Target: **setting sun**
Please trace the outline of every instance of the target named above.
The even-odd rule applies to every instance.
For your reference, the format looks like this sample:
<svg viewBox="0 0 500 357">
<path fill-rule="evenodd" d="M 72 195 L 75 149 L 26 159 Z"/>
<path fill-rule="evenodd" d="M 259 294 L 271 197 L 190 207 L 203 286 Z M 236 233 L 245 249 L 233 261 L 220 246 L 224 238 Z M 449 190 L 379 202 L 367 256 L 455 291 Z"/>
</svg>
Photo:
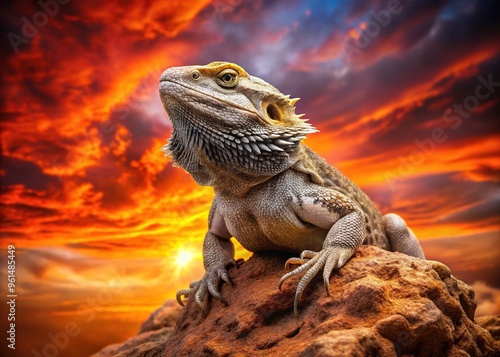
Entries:
<svg viewBox="0 0 500 357">
<path fill-rule="evenodd" d="M 195 254 L 190 250 L 182 248 L 178 250 L 177 255 L 175 259 L 176 267 L 179 268 L 183 268 L 187 266 L 195 256 Z"/>
</svg>

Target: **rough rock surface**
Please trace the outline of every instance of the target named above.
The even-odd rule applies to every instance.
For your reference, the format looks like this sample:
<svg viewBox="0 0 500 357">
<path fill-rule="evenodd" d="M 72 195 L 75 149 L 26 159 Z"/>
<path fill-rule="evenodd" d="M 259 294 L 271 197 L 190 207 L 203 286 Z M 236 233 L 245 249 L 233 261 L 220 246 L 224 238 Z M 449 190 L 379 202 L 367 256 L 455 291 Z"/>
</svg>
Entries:
<svg viewBox="0 0 500 357">
<path fill-rule="evenodd" d="M 476 317 L 475 322 L 490 332 L 490 333 L 496 341 L 500 342 L 500 316 L 483 316 L 478 318 L 477 319 Z"/>
<path fill-rule="evenodd" d="M 172 320 L 179 311 L 168 302 L 144 323 L 139 335 L 120 345 L 109 346 L 93 356 L 99 357 L 152 356 L 394 356 L 500 356 L 499 345 L 488 331 L 473 321 L 475 308 L 474 293 L 467 285 L 453 277 L 446 266 L 438 262 L 421 260 L 397 253 L 392 253 L 370 246 L 363 246 L 349 262 L 330 278 L 331 297 L 326 296 L 320 275 L 313 280 L 303 295 L 299 316 L 293 316 L 293 301 L 298 277 L 285 282 L 282 293 L 277 288 L 277 283 L 284 272 L 284 263 L 289 256 L 281 253 L 255 254 L 238 269 L 231 269 L 230 274 L 235 286 L 223 285 L 220 291 L 229 303 L 228 307 L 213 298 L 206 316 L 190 301 L 182 311 L 173 327 Z M 483 322 L 493 331 L 498 331 L 498 318 Z"/>
<path fill-rule="evenodd" d="M 118 357 L 133 356 L 161 356 L 166 344 L 166 342 L 172 331 L 176 321 L 182 309 L 175 300 L 167 300 L 163 305 L 154 312 L 151 315 L 142 325 L 138 335 L 129 339 L 123 343 L 113 344 L 106 347 L 92 356 L 94 357 L 103 357 L 114 356 Z"/>
</svg>

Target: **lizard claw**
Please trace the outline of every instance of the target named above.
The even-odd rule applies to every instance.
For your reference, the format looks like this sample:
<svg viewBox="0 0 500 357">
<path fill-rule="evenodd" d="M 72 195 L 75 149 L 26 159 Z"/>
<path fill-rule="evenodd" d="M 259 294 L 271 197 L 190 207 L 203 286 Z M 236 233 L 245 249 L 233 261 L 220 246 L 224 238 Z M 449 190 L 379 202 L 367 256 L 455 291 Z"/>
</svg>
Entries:
<svg viewBox="0 0 500 357">
<path fill-rule="evenodd" d="M 305 251 L 301 254 L 301 258 L 292 258 L 286 261 L 286 267 L 291 264 L 301 264 L 299 267 L 288 273 L 283 276 L 278 283 L 278 287 L 280 290 L 283 283 L 289 278 L 305 272 L 298 284 L 294 301 L 294 314 L 298 316 L 298 304 L 306 287 L 323 267 L 323 279 L 326 292 L 328 296 L 330 296 L 329 285 L 329 278 L 333 269 L 342 267 L 352 255 L 352 249 L 335 246 L 331 246 L 323 249 L 319 252 Z M 302 259 L 305 257 L 312 257 L 308 260 Z"/>
<path fill-rule="evenodd" d="M 308 260 L 303 259 L 299 258 L 289 258 L 285 263 L 285 270 L 288 271 L 290 270 L 290 265 L 301 265 L 305 264 Z"/>
<path fill-rule="evenodd" d="M 193 291 L 200 281 L 201 280 L 197 280 L 190 283 L 188 289 L 182 289 L 177 291 L 176 294 L 176 299 L 179 304 L 180 305 L 184 307 L 185 305 L 182 299 L 182 297 L 188 298 L 191 292 Z"/>
<path fill-rule="evenodd" d="M 180 305 L 184 307 L 185 305 L 182 299 L 183 296 L 187 298 L 192 290 L 193 289 L 181 289 L 176 292 L 176 299 L 179 304 Z"/>
<path fill-rule="evenodd" d="M 289 258 L 285 263 L 285 270 L 288 271 L 291 264 L 292 265 L 302 265 L 304 264 L 311 259 L 318 253 L 313 251 L 308 250 L 304 250 L 300 255 L 300 258 Z"/>
<path fill-rule="evenodd" d="M 305 250 L 300 254 L 300 258 L 303 259 L 311 259 L 316 255 L 319 253 L 309 250 Z"/>
<path fill-rule="evenodd" d="M 206 305 L 204 301 L 205 296 L 210 295 L 220 300 L 224 305 L 228 306 L 228 301 L 219 293 L 219 286 L 221 281 L 225 282 L 231 285 L 234 285 L 229 277 L 227 269 L 230 265 L 238 266 L 236 261 L 231 260 L 226 264 L 220 264 L 222 265 L 207 268 L 206 272 L 202 279 L 191 283 L 189 289 L 182 289 L 177 291 L 176 296 L 176 301 L 182 306 L 186 306 L 182 300 L 183 296 L 187 298 L 194 293 L 195 302 L 204 313 L 207 309 Z"/>
</svg>

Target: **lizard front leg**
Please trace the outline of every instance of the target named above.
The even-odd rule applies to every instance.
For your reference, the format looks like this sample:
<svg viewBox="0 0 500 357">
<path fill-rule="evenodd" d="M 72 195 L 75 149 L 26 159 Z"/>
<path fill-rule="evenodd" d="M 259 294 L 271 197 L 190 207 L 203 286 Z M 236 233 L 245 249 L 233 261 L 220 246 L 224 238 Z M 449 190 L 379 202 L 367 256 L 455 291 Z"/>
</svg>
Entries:
<svg viewBox="0 0 500 357">
<path fill-rule="evenodd" d="M 300 258 L 291 258 L 286 263 L 286 268 L 292 264 L 301 264 L 301 266 L 283 276 L 280 280 L 278 285 L 280 289 L 284 281 L 291 277 L 305 272 L 297 287 L 294 303 L 294 313 L 297 314 L 298 303 L 306 287 L 322 268 L 323 270 L 323 279 L 327 295 L 330 295 L 329 288 L 329 278 L 333 269 L 337 269 L 343 266 L 356 251 L 362 243 L 364 236 L 365 224 L 364 215 L 357 205 L 344 195 L 336 191 L 329 191 L 320 194 L 316 193 L 308 197 L 300 199 L 299 207 L 296 211 L 297 215 L 303 220 L 324 229 L 329 229 L 324 241 L 322 250 L 318 252 L 307 250 L 301 253 Z"/>
<path fill-rule="evenodd" d="M 205 270 L 205 274 L 202 279 L 191 283 L 189 289 L 184 289 L 177 291 L 176 297 L 179 304 L 184 305 L 182 301 L 182 296 L 189 297 L 194 293 L 195 300 L 198 306 L 204 311 L 206 311 L 206 306 L 203 301 L 205 297 L 209 294 L 220 300 L 226 305 L 228 304 L 219 291 L 219 285 L 221 280 L 229 284 L 232 284 L 227 271 L 228 265 L 237 265 L 234 259 L 234 245 L 230 240 L 231 236 L 226 227 L 222 216 L 217 213 L 215 205 L 213 205 L 210 213 L 209 222 L 209 230 L 205 237 L 203 245 L 203 258 Z"/>
</svg>

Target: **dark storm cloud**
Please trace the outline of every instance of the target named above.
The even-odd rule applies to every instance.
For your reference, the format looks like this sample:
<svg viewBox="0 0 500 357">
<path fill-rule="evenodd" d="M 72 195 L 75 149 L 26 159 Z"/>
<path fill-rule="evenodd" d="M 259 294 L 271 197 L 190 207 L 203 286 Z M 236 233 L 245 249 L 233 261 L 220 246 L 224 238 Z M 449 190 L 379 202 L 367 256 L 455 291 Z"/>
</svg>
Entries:
<svg viewBox="0 0 500 357">
<path fill-rule="evenodd" d="M 45 174 L 40 167 L 32 162 L 19 159 L 12 157 L 4 157 L 1 159 L 2 167 L 5 172 L 0 178 L 0 183 L 4 186 L 3 189 L 10 185 L 24 185 L 26 188 L 34 190 L 46 190 L 53 186 L 60 187 L 60 183 L 58 179 L 52 176 Z"/>
</svg>

